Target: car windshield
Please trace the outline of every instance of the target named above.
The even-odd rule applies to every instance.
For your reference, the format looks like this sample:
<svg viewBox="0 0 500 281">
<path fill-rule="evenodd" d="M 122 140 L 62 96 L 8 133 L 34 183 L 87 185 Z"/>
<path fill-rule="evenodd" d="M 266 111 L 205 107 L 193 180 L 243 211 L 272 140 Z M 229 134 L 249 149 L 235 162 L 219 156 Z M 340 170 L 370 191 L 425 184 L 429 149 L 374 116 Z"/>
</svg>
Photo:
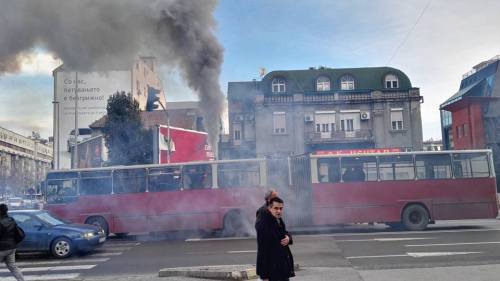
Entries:
<svg viewBox="0 0 500 281">
<path fill-rule="evenodd" d="M 53 226 L 65 224 L 64 222 L 54 217 L 48 213 L 46 212 L 41 212 L 36 214 L 36 217 L 43 221 L 51 226 Z"/>
</svg>

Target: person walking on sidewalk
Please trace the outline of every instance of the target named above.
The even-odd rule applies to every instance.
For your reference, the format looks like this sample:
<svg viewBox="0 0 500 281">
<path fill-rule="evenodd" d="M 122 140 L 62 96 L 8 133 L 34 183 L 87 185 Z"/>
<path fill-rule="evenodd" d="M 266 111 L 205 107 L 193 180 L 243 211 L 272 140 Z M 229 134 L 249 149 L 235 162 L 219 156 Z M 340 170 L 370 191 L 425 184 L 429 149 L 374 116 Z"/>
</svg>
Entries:
<svg viewBox="0 0 500 281">
<path fill-rule="evenodd" d="M 8 208 L 6 204 L 0 204 L 0 262 L 4 262 L 9 270 L 18 281 L 25 281 L 23 275 L 18 268 L 15 263 L 15 255 L 17 243 L 16 238 L 18 232 L 18 228 L 16 223 L 14 219 L 8 216 Z"/>
<path fill-rule="evenodd" d="M 259 218 L 256 223 L 255 227 L 257 231 L 257 274 L 261 279 L 271 281 L 288 281 L 290 277 L 294 277 L 294 263 L 292 254 L 289 247 L 293 242 L 291 235 L 287 232 L 286 227 L 282 219 L 282 215 L 284 204 L 283 200 L 279 197 L 275 197 L 270 199 L 267 210 L 261 213 Z"/>
</svg>

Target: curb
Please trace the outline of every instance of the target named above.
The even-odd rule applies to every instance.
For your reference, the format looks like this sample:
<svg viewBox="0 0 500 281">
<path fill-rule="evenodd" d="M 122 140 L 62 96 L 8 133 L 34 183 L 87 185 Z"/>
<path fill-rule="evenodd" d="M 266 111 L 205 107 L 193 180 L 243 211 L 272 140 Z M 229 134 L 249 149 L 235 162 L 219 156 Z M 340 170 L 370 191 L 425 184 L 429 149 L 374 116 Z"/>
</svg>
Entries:
<svg viewBox="0 0 500 281">
<path fill-rule="evenodd" d="M 190 267 L 168 268 L 161 269 L 158 274 L 159 277 L 170 277 L 177 276 L 199 278 L 222 280 L 247 280 L 258 279 L 255 265 L 225 265 L 220 266 L 206 266 Z M 299 264 L 294 264 L 295 271 L 299 270 Z"/>
<path fill-rule="evenodd" d="M 158 274 L 159 277 L 167 277 L 178 276 L 200 278 L 223 280 L 246 280 L 257 279 L 256 270 L 255 265 L 236 265 L 232 266 L 211 266 L 191 267 L 173 268 L 169 268 L 161 269 Z"/>
</svg>

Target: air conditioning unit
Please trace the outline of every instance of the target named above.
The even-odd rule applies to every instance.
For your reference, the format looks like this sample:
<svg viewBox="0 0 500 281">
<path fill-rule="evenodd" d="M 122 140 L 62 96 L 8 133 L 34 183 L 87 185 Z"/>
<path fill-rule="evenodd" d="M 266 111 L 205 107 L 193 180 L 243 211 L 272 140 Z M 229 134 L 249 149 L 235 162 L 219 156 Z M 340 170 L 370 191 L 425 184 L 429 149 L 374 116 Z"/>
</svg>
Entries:
<svg viewBox="0 0 500 281">
<path fill-rule="evenodd" d="M 313 114 L 305 114 L 304 117 L 304 121 L 307 122 L 312 122 L 314 121 L 314 117 Z"/>
<path fill-rule="evenodd" d="M 360 119 L 363 120 L 369 120 L 370 118 L 370 112 L 364 111 L 363 110 L 360 114 Z"/>
</svg>

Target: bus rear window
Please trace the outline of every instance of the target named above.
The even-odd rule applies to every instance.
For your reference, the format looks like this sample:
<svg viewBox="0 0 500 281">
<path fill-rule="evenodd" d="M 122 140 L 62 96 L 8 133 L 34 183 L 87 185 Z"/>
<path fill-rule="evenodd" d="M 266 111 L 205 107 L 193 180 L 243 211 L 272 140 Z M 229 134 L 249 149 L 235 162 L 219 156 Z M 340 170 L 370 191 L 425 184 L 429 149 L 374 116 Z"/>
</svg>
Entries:
<svg viewBox="0 0 500 281">
<path fill-rule="evenodd" d="M 466 154 L 458 153 L 453 155 L 453 172 L 455 178 L 476 178 L 489 177 L 490 173 L 489 174 L 488 159 L 488 155 L 484 153 L 476 153 L 472 154 L 468 153 Z"/>
</svg>

